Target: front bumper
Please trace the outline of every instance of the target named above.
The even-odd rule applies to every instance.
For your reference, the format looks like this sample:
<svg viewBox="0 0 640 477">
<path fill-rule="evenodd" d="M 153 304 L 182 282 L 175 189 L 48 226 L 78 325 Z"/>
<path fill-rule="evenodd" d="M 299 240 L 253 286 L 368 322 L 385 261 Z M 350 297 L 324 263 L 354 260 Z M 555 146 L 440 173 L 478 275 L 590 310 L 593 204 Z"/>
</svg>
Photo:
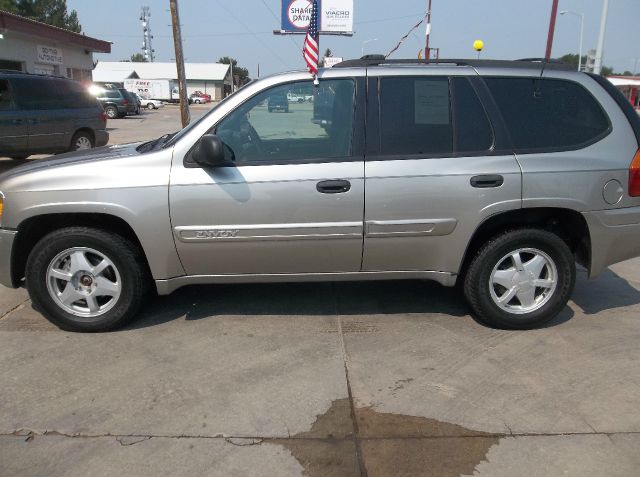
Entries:
<svg viewBox="0 0 640 477">
<path fill-rule="evenodd" d="M 589 227 L 591 242 L 591 263 L 589 273 L 589 278 L 594 278 L 610 265 L 640 256 L 640 207 L 626 208 L 582 213 Z"/>
<path fill-rule="evenodd" d="M 109 133 L 105 130 L 95 130 L 95 147 L 99 147 L 103 146 L 107 144 L 109 140 Z"/>
<path fill-rule="evenodd" d="M 13 245 L 17 234 L 16 230 L 0 229 L 0 284 L 10 288 L 16 288 L 12 276 L 12 257 Z"/>
</svg>

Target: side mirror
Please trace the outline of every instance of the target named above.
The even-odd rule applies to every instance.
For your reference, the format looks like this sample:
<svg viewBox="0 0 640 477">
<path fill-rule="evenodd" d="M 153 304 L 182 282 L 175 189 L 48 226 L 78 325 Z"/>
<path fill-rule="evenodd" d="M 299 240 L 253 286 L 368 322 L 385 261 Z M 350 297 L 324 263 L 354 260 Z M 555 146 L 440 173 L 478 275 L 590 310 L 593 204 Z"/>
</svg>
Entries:
<svg viewBox="0 0 640 477">
<path fill-rule="evenodd" d="M 193 157 L 194 161 L 203 166 L 210 167 L 216 167 L 228 165 L 231 163 L 225 158 L 225 147 L 221 139 L 217 136 L 213 134 L 205 134 L 199 141 L 193 151 Z"/>
</svg>

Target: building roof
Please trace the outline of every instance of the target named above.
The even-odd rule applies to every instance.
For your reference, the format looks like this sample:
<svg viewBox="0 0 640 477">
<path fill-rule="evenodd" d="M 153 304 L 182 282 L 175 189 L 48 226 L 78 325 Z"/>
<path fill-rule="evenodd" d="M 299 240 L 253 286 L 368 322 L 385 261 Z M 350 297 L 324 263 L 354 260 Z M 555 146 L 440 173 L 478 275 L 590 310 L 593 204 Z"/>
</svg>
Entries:
<svg viewBox="0 0 640 477">
<path fill-rule="evenodd" d="M 103 82 L 121 82 L 128 78 L 157 79 L 177 79 L 177 71 L 176 64 L 172 62 L 136 63 L 138 62 L 99 62 L 93 72 L 93 77 L 94 81 Z M 229 65 L 216 63 L 185 63 L 185 72 L 187 80 L 198 80 L 223 81 L 227 76 L 229 69 Z"/>
<path fill-rule="evenodd" d="M 111 43 L 67 30 L 23 17 L 10 13 L 4 11 L 0 11 L 0 30 L 5 30 L 42 38 L 47 40 L 70 44 L 80 47 L 93 52 L 107 53 L 111 53 Z"/>
<path fill-rule="evenodd" d="M 618 76 L 610 76 L 606 78 L 613 84 L 618 87 L 623 86 L 621 87 L 628 86 L 640 86 L 640 77 Z"/>
</svg>

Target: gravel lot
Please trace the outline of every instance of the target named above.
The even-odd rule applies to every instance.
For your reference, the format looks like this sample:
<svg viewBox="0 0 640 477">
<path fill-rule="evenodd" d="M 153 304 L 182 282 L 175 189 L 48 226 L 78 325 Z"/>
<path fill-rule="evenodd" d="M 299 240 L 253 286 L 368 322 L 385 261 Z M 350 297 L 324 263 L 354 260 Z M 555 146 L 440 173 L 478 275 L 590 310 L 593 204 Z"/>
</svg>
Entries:
<svg viewBox="0 0 640 477">
<path fill-rule="evenodd" d="M 490 329 L 475 322 L 457 291 L 421 281 L 207 286 L 189 287 L 150 302 L 138 320 L 122 331 L 102 334 L 67 334 L 50 325 L 32 307 L 25 290 L 0 289 L 0 475 L 41 476 L 163 475 L 268 476 L 536 476 L 636 476 L 640 461 L 640 259 L 617 265 L 592 282 L 581 270 L 573 299 L 563 313 L 545 329 L 521 332 Z M 150 139 L 179 128 L 179 108 L 173 106 L 110 123 L 111 143 Z M 209 108 L 195 106 L 194 117 Z"/>
</svg>

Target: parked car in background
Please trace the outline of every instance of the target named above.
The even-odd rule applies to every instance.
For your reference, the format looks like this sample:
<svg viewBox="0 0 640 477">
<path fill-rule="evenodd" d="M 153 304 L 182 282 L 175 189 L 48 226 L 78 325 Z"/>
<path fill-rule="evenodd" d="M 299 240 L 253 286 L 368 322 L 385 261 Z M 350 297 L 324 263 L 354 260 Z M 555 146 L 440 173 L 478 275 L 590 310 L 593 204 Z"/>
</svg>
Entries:
<svg viewBox="0 0 640 477">
<path fill-rule="evenodd" d="M 165 103 L 163 101 L 159 100 L 149 99 L 145 99 L 141 97 L 138 95 L 137 97 L 140 103 L 142 108 L 145 108 L 150 110 L 159 109 L 160 107 L 164 107 Z"/>
<path fill-rule="evenodd" d="M 127 92 L 130 101 L 136 106 L 134 111 L 131 114 L 139 115 L 141 110 L 141 103 L 138 97 L 135 93 L 128 91 Z"/>
<path fill-rule="evenodd" d="M 592 279 L 611 265 L 640 255 L 640 119 L 626 99 L 605 77 L 575 71 L 570 65 L 533 61 L 443 60 L 447 67 L 372 56 L 320 71 L 316 87 L 306 71 L 284 73 L 254 81 L 178 133 L 147 142 L 67 155 L 60 160 L 19 166 L 0 176 L 2 211 L 0 219 L 0 283 L 13 288 L 24 282 L 36 309 L 61 328 L 78 331 L 100 331 L 120 326 L 137 314 L 152 286 L 162 295 L 191 284 L 411 279 L 434 280 L 445 286 L 460 284 L 474 317 L 495 327 L 524 329 L 543 326 L 564 310 L 576 283 L 576 263 L 583 265 Z M 291 91 L 307 91 L 315 95 L 314 108 L 301 108 L 294 114 L 269 115 L 264 106 L 283 108 Z M 321 124 L 312 110 L 322 103 Z"/>
<path fill-rule="evenodd" d="M 269 113 L 276 111 L 281 111 L 287 113 L 289 112 L 289 102 L 286 94 L 281 94 L 277 95 L 273 95 L 268 98 L 267 103 Z"/>
<path fill-rule="evenodd" d="M 100 103 L 80 83 L 63 78 L 17 72 L 0 72 L 0 155 L 15 158 L 25 158 L 33 154 L 50 154 L 91 148 L 107 144 L 109 136 L 106 130 L 106 115 Z"/>
<path fill-rule="evenodd" d="M 131 97 L 129 92 L 123 88 L 106 89 L 98 88 L 92 90 L 97 98 L 103 105 L 105 113 L 109 119 L 123 118 L 130 113 L 135 113 L 138 108 L 138 104 L 137 99 Z"/>
<path fill-rule="evenodd" d="M 191 94 L 189 98 L 191 103 L 199 104 L 203 104 L 211 102 L 211 96 L 208 94 L 203 93 L 200 91 L 196 91 Z"/>
</svg>

